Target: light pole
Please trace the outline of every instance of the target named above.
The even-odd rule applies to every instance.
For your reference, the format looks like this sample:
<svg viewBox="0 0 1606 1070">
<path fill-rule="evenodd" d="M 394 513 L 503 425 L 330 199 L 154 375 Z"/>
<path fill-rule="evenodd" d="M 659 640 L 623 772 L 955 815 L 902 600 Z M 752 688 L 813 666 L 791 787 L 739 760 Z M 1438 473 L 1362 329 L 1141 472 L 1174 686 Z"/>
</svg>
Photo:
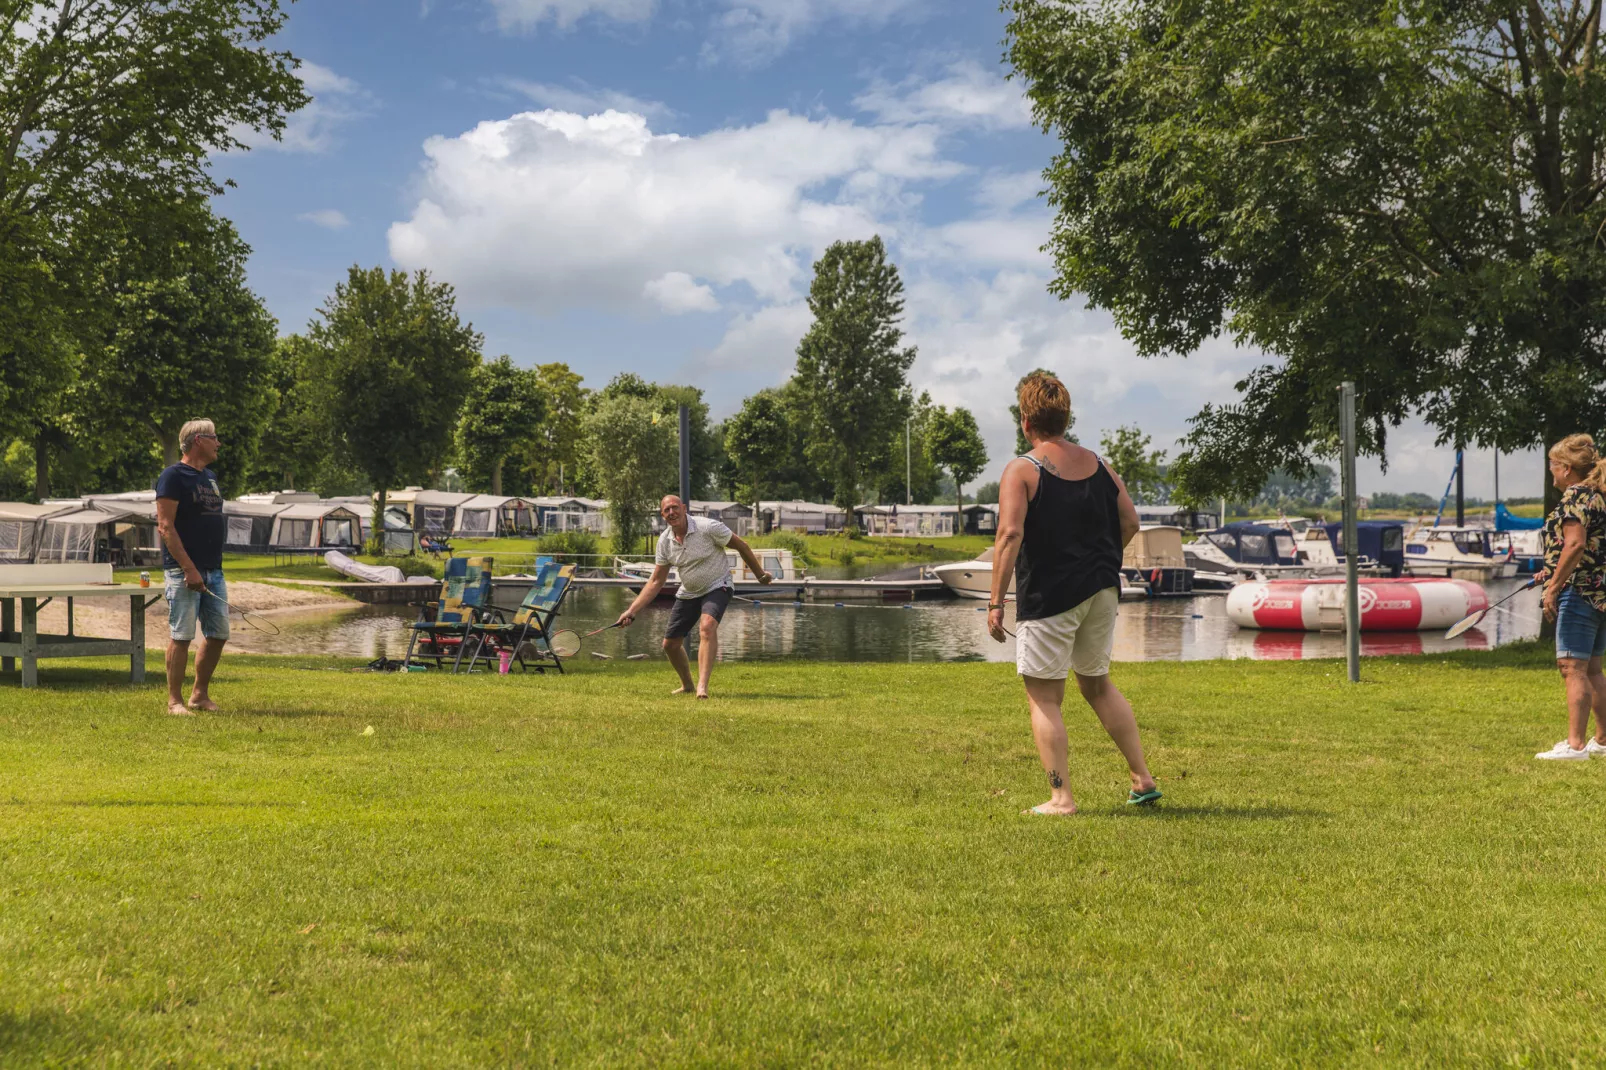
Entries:
<svg viewBox="0 0 1606 1070">
<path fill-rule="evenodd" d="M 906 505 L 912 504 L 912 460 L 911 431 L 912 417 L 906 417 Z"/>
</svg>

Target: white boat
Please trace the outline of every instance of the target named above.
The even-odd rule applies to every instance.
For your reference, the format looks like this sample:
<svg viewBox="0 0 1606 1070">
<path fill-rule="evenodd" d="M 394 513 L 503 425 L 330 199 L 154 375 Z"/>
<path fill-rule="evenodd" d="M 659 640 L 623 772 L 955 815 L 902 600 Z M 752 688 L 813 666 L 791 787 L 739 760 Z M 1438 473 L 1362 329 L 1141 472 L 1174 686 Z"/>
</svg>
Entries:
<svg viewBox="0 0 1606 1070">
<path fill-rule="evenodd" d="M 764 569 L 772 574 L 775 583 L 768 585 L 759 583 L 758 578 L 750 572 L 735 550 L 726 550 L 726 556 L 731 568 L 732 583 L 737 593 L 774 592 L 780 587 L 795 587 L 801 590 L 805 577 L 804 572 L 798 568 L 792 551 L 782 549 L 754 548 L 754 552 Z M 643 585 L 649 580 L 655 568 L 653 561 L 621 561 L 616 564 L 616 573 L 623 578 L 637 580 Z M 679 588 L 678 570 L 672 568 L 660 595 L 673 595 Z"/>
<path fill-rule="evenodd" d="M 956 596 L 987 601 L 991 596 L 993 573 L 993 548 L 989 548 L 974 560 L 950 563 L 934 567 L 932 571 Z M 1122 574 L 1120 597 L 1124 600 L 1148 597 L 1148 585 L 1135 582 Z M 1015 579 L 1011 576 L 1006 598 L 1013 600 L 1016 592 Z"/>
<path fill-rule="evenodd" d="M 1486 528 L 1420 525 L 1407 533 L 1405 551 L 1405 572 L 1415 576 L 1448 576 L 1468 574 L 1480 579 L 1508 578 L 1515 575 L 1517 567 L 1510 534 Z"/>
</svg>

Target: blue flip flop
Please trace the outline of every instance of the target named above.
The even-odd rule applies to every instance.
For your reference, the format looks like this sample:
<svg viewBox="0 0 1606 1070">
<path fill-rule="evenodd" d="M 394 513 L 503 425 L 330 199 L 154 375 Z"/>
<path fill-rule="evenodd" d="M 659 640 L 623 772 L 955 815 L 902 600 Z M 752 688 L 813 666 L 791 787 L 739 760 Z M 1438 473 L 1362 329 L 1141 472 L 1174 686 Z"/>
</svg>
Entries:
<svg viewBox="0 0 1606 1070">
<path fill-rule="evenodd" d="M 1145 792 L 1140 792 L 1134 789 L 1130 791 L 1126 804 L 1130 806 L 1141 806 L 1152 805 L 1162 798 L 1163 794 L 1156 786 Z"/>
</svg>

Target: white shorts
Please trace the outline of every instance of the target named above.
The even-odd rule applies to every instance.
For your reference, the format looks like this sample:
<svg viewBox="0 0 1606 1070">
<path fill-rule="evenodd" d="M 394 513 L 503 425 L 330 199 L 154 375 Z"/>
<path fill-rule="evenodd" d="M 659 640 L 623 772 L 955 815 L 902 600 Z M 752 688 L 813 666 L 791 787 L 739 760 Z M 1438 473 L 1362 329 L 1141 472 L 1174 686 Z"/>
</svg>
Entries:
<svg viewBox="0 0 1606 1070">
<path fill-rule="evenodd" d="M 1020 622 L 1017 629 L 1017 671 L 1019 675 L 1042 679 L 1065 680 L 1072 669 L 1080 676 L 1094 677 L 1108 675 L 1119 601 L 1119 587 L 1111 587 L 1100 591 L 1071 609 L 1051 617 Z"/>
</svg>

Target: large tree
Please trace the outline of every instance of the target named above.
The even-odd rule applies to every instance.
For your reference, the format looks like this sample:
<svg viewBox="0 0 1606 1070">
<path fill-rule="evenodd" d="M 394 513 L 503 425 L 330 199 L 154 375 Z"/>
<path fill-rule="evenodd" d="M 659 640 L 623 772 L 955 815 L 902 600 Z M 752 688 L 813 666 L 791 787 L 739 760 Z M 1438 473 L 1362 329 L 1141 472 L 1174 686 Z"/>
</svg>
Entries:
<svg viewBox="0 0 1606 1070">
<path fill-rule="evenodd" d="M 486 490 L 495 495 L 503 494 L 503 469 L 506 461 L 518 451 L 527 448 L 546 417 L 541 378 L 537 372 L 515 366 L 510 357 L 504 355 L 477 367 L 458 427 L 458 451 L 465 469 L 465 477 L 471 489 Z"/>
<path fill-rule="evenodd" d="M 902 346 L 903 284 L 878 235 L 868 240 L 832 243 L 816 263 L 807 304 L 815 320 L 798 345 L 795 381 L 809 420 L 809 452 L 816 465 L 830 473 L 835 503 L 844 510 L 856 507 L 866 466 L 890 455 L 892 441 L 902 429 L 908 406 L 906 374 L 915 359 L 916 349 Z"/>
<path fill-rule="evenodd" d="M 582 386 L 583 378 L 564 363 L 554 362 L 536 366 L 534 370 L 539 382 L 544 404 L 543 419 L 528 442 L 525 453 L 525 467 L 536 493 L 568 492 L 567 484 L 575 478 L 585 447 L 584 419 L 587 411 L 589 391 Z"/>
<path fill-rule="evenodd" d="M 290 335 L 278 339 L 270 373 L 276 405 L 257 452 L 256 463 L 248 483 L 254 490 L 309 490 L 321 476 L 328 451 L 328 427 L 317 401 L 315 384 L 311 379 L 317 358 L 317 348 L 303 335 Z"/>
<path fill-rule="evenodd" d="M 939 405 L 933 412 L 926 431 L 927 442 L 932 462 L 947 471 L 955 485 L 956 531 L 963 531 L 963 485 L 972 480 L 986 467 L 988 455 L 974 416 L 967 408 L 957 407 L 951 411 Z"/>
<path fill-rule="evenodd" d="M 83 327 L 104 331 L 111 311 L 97 282 L 104 235 L 150 202 L 168 204 L 222 192 L 207 170 L 215 153 L 246 147 L 242 139 L 250 130 L 279 136 L 287 114 L 308 102 L 291 55 L 265 46 L 286 19 L 277 0 L 0 0 L 0 411 L 0 421 L 36 430 L 55 421 L 75 370 L 62 354 L 74 351 Z M 47 464 L 52 445 L 45 440 L 38 463 Z"/>
<path fill-rule="evenodd" d="M 87 345 L 78 399 L 82 421 L 89 426 L 140 434 L 159 445 L 166 464 L 176 463 L 180 454 L 178 431 L 187 419 L 203 417 L 215 420 L 224 445 L 218 468 L 243 481 L 252 463 L 258 442 L 278 403 L 273 383 L 277 324 L 245 281 L 249 250 L 229 222 L 213 215 L 206 199 L 187 198 L 171 204 L 148 202 L 116 232 L 116 245 L 98 273 L 98 284 L 111 314 L 106 332 Z"/>
<path fill-rule="evenodd" d="M 627 392 L 600 393 L 587 421 L 592 466 L 607 501 L 615 552 L 632 554 L 648 529 L 649 518 L 663 495 L 675 492 L 678 466 L 676 459 L 677 428 L 653 398 Z"/>
<path fill-rule="evenodd" d="M 425 270 L 412 275 L 353 266 L 309 325 L 308 337 L 319 348 L 313 374 L 334 445 L 377 488 L 372 525 L 376 548 L 381 544 L 388 490 L 410 481 L 422 482 L 450 448 L 454 429 L 480 359 L 482 337 L 458 317 L 452 286 L 432 281 Z"/>
<path fill-rule="evenodd" d="M 1101 457 L 1120 477 L 1134 501 L 1139 504 L 1163 504 L 1169 495 L 1165 450 L 1150 450 L 1151 437 L 1135 426 L 1120 426 L 1112 432 L 1105 432 L 1100 441 Z"/>
<path fill-rule="evenodd" d="M 763 498 L 766 490 L 773 494 L 776 476 L 788 462 L 793 436 L 784 402 L 776 390 L 763 390 L 745 399 L 741 409 L 724 423 L 725 448 L 736 477 L 736 493 L 755 503 Z"/>
<path fill-rule="evenodd" d="M 1274 468 L 1301 471 L 1334 448 L 1339 381 L 1358 383 L 1362 448 L 1382 454 L 1388 429 L 1416 413 L 1437 429 L 1441 442 L 1519 449 L 1606 424 L 1606 78 L 1600 63 L 1602 3 L 1552 0 L 1452 3 L 1292 0 L 1278 5 L 1239 0 L 1010 0 L 1009 57 L 1024 80 L 1038 121 L 1065 146 L 1046 173 L 1057 215 L 1050 245 L 1058 270 L 1053 290 L 1111 310 L 1123 332 L 1145 356 L 1188 354 L 1220 331 L 1275 358 L 1239 384 L 1241 401 L 1201 411 L 1173 470 L 1185 496 L 1254 495 Z"/>
</svg>

